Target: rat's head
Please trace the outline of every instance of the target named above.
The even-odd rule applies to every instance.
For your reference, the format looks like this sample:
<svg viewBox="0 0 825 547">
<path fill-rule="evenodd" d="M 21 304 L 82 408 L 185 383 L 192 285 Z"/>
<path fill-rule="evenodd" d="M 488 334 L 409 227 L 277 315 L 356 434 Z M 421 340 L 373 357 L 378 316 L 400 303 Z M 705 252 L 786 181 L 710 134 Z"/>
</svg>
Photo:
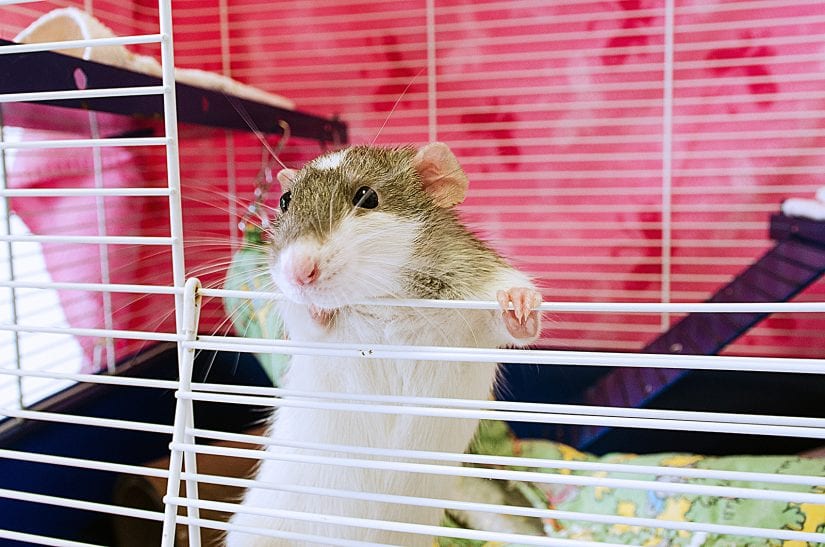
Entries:
<svg viewBox="0 0 825 547">
<path fill-rule="evenodd" d="M 430 220 L 463 200 L 469 182 L 451 151 L 442 143 L 432 143 L 419 150 L 410 147 L 392 148 L 358 146 L 326 154 L 310 162 L 300 170 L 283 169 L 278 175 L 283 191 L 280 202 L 281 212 L 272 227 L 273 257 L 271 269 L 274 280 L 288 299 L 328 310 L 370 298 L 398 296 L 402 292 L 405 278 L 415 258 L 416 243 L 431 226 Z"/>
</svg>

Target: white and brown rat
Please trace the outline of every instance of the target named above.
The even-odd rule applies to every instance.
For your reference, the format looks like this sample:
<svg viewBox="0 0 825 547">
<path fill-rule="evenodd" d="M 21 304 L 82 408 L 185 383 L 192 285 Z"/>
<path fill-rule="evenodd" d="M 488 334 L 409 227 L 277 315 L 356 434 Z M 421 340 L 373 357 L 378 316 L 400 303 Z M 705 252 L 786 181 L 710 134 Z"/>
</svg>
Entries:
<svg viewBox="0 0 825 547">
<path fill-rule="evenodd" d="M 452 208 L 463 200 L 469 181 L 450 149 L 440 142 L 422 148 L 357 146 L 322 155 L 298 171 L 285 169 L 277 175 L 284 191 L 280 201 L 281 213 L 272 225 L 271 276 L 286 298 L 278 305 L 288 337 L 294 341 L 491 348 L 532 343 L 541 333 L 540 296 L 527 276 L 516 270 L 463 226 Z M 446 476 L 269 460 L 262 461 L 255 478 L 261 486 L 248 489 L 242 506 L 434 525 L 441 523 L 442 509 L 383 503 L 268 489 L 262 486 L 305 486 L 350 491 L 450 499 L 456 482 Z M 496 364 L 294 355 L 282 386 L 289 390 L 487 400 L 496 379 Z M 353 455 L 280 447 L 278 441 L 462 453 L 477 429 L 478 420 L 285 407 L 278 408 L 268 433 L 276 443 L 268 452 L 343 457 Z M 232 523 L 323 537 L 410 546 L 430 546 L 433 539 L 427 536 L 238 513 Z M 502 310 L 457 310 L 369 305 L 362 302 L 379 298 L 469 300 L 497 300 Z M 230 532 L 226 538 L 229 547 L 331 544 Z"/>
</svg>

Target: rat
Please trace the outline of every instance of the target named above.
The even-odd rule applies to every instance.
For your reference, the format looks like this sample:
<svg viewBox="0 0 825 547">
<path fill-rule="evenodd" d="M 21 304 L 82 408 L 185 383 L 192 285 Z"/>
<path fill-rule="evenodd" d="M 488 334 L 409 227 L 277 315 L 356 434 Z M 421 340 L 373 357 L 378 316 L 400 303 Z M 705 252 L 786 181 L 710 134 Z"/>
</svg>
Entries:
<svg viewBox="0 0 825 547">
<path fill-rule="evenodd" d="M 501 256 L 462 224 L 454 207 L 464 199 L 469 182 L 449 146 L 436 142 L 419 148 L 361 145 L 326 153 L 297 170 L 285 168 L 277 176 L 283 190 L 279 214 L 272 224 L 270 274 L 284 297 L 278 304 L 288 338 L 294 341 L 491 348 L 528 345 L 541 335 L 540 295 L 529 277 L 508 264 Z M 457 482 L 453 477 L 265 459 L 259 465 L 255 479 L 262 486 L 249 488 L 241 506 L 246 506 L 439 526 L 443 509 L 368 501 L 290 491 L 289 487 L 316 487 L 348 491 L 451 499 Z M 294 355 L 281 384 L 286 390 L 485 400 L 489 399 L 496 380 L 497 364 Z M 476 419 L 369 413 L 281 406 L 270 423 L 268 452 L 347 458 L 368 458 L 360 455 L 277 446 L 278 441 L 463 453 L 479 425 Z M 432 546 L 431 536 L 239 513 L 231 518 L 235 524 L 314 536 L 410 546 Z M 369 305 L 365 300 L 380 299 L 496 300 L 500 310 L 472 310 Z M 233 531 L 227 534 L 227 546 L 330 545 L 323 540 L 280 539 Z M 267 484 L 287 489 L 266 489 Z"/>
</svg>

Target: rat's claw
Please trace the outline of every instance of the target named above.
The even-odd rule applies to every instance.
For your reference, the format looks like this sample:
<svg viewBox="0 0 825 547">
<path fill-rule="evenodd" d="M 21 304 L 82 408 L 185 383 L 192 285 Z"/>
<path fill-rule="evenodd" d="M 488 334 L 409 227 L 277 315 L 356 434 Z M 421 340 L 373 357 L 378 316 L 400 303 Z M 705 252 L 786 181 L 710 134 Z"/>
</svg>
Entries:
<svg viewBox="0 0 825 547">
<path fill-rule="evenodd" d="M 515 339 L 526 339 L 538 336 L 540 329 L 540 313 L 536 310 L 540 305 L 542 299 L 540 293 L 530 288 L 523 288 L 519 287 L 497 292 L 497 300 L 503 312 L 503 318 L 508 331 Z M 512 301 L 512 310 L 509 306 Z"/>
<path fill-rule="evenodd" d="M 541 304 L 541 294 L 534 290 L 527 288 L 514 288 L 509 291 L 510 298 L 512 301 L 515 314 L 520 323 L 524 324 L 531 312 Z"/>
<path fill-rule="evenodd" d="M 509 296 L 508 292 L 503 290 L 498 290 L 496 296 L 497 300 L 502 311 L 503 312 L 507 312 L 509 307 L 510 296 Z"/>
</svg>

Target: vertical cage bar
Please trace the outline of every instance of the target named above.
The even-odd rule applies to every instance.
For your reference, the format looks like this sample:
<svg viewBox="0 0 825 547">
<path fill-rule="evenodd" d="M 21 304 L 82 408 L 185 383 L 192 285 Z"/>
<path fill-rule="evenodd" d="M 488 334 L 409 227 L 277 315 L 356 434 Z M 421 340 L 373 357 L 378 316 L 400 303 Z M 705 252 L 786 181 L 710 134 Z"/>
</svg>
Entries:
<svg viewBox="0 0 825 547">
<path fill-rule="evenodd" d="M 0 147 L 0 189 L 4 190 L 8 189 L 7 154 L 5 147 Z M 14 365 L 18 370 L 22 369 L 20 342 L 20 333 L 16 331 L 9 333 L 12 338 Z M 15 271 L 14 246 L 12 241 L 7 241 L 6 246 L 8 259 L 7 270 L 10 281 L 15 281 Z M 3 196 L 3 205 L 4 229 L 6 235 L 11 235 L 11 213 L 10 200 L 9 196 Z M 13 324 L 18 324 L 17 293 L 14 287 L 9 287 L 11 320 Z M 18 408 L 22 409 L 24 405 L 23 388 L 23 375 L 17 375 L 16 380 Z M 5 129 L 2 105 L 0 105 L 0 143 L 5 143 Z"/>
<path fill-rule="evenodd" d="M 675 11 L 674 0 L 665 0 L 665 24 L 663 72 L 662 175 L 662 210 L 661 225 L 662 231 L 661 256 L 661 302 L 665 303 L 670 302 L 671 294 L 672 246 L 672 214 L 673 120 L 674 57 Z M 661 327 L 664 331 L 670 327 L 670 313 L 663 313 L 661 317 Z"/>
<path fill-rule="evenodd" d="M 159 0 L 159 28 L 161 36 L 161 63 L 162 67 L 165 135 L 167 139 L 166 151 L 167 179 L 170 192 L 169 201 L 173 283 L 175 287 L 185 287 L 184 243 L 180 177 L 179 146 L 177 119 L 171 0 Z M 182 453 L 178 450 L 172 450 L 170 456 L 170 476 L 167 486 L 162 538 L 162 547 L 173 547 L 175 536 L 177 507 L 168 500 L 179 495 L 181 464 L 184 459 L 187 471 L 192 476 L 197 474 L 196 457 L 192 452 Z M 190 290 L 186 294 L 178 293 L 175 297 L 176 330 L 178 334 L 179 394 L 190 391 L 194 353 L 183 348 L 182 343 L 188 328 L 193 338 L 197 332 L 197 316 L 194 325 L 186 325 L 183 308 L 200 304 L 193 301 L 199 297 Z M 191 399 L 178 398 L 175 411 L 173 441 L 187 444 L 193 440 L 185 432 L 187 426 L 193 425 L 193 405 Z M 197 521 L 200 512 L 197 507 L 187 506 L 187 514 L 192 520 L 189 526 L 189 543 L 196 547 L 200 545 L 200 530 Z M 188 497 L 198 499 L 197 481 L 189 478 L 186 482 Z"/>
<path fill-rule="evenodd" d="M 427 0 L 426 7 L 427 60 L 428 82 L 428 138 L 429 142 L 434 142 L 438 140 L 437 116 L 437 76 L 436 71 L 437 61 L 436 57 L 437 53 L 436 43 L 435 20 L 435 0 Z"/>
<path fill-rule="evenodd" d="M 95 188 L 104 188 L 102 151 L 100 146 L 93 146 L 92 151 Z M 99 237 L 108 235 L 105 207 L 105 197 L 98 194 L 95 198 L 95 204 L 97 216 L 97 227 Z M 106 243 L 99 245 L 101 282 L 107 285 L 111 283 L 109 253 L 109 247 Z M 110 292 L 104 290 L 101 294 L 104 325 L 105 330 L 113 330 L 113 318 L 112 297 Z M 114 340 L 110 337 L 103 339 L 105 351 L 106 366 L 108 373 L 115 373 L 115 367 Z M 97 112 L 89 111 L 90 134 L 93 139 L 101 139 L 98 121 Z M 96 368 L 99 363 L 95 362 Z"/>
<path fill-rule="evenodd" d="M 182 348 L 179 341 L 179 384 L 176 403 L 172 443 L 190 444 L 194 442 L 193 436 L 186 433 L 187 429 L 192 430 L 194 426 L 193 419 L 193 400 L 179 395 L 191 393 L 191 383 L 195 352 L 193 348 Z M 190 476 L 196 476 L 195 453 L 172 448 L 170 456 L 169 473 L 166 498 L 164 498 L 165 508 L 161 547 L 173 547 L 175 542 L 177 505 L 169 500 L 179 496 L 182 469 L 181 464 L 185 464 L 187 472 Z M 182 340 L 193 341 L 197 336 L 201 305 L 200 284 L 198 278 L 192 278 L 187 281 L 182 297 L 184 309 L 183 310 Z M 189 546 L 200 546 L 200 527 L 195 523 L 189 525 Z M 197 479 L 186 479 L 186 494 L 188 498 L 197 498 Z M 199 519 L 198 508 L 187 504 L 187 514 L 190 518 Z"/>
<path fill-rule="evenodd" d="M 236 159 L 235 139 L 233 132 L 226 130 L 224 134 L 226 157 L 227 191 L 228 224 L 230 248 L 235 249 L 239 244 L 239 233 L 238 224 L 240 219 L 238 209 L 237 171 L 235 167 Z"/>
<path fill-rule="evenodd" d="M 218 0 L 218 7 L 220 39 L 221 61 L 221 69 L 224 76 L 231 77 L 231 68 L 230 45 L 228 14 L 228 0 Z"/>
<path fill-rule="evenodd" d="M 159 16 L 160 20 L 162 75 L 163 79 L 164 123 L 165 136 L 167 140 L 166 154 L 167 179 L 169 191 L 170 229 L 172 240 L 172 263 L 173 283 L 175 287 L 182 288 L 185 284 L 185 268 L 183 242 L 183 227 L 179 156 L 179 143 L 177 125 L 177 118 L 171 9 L 171 0 L 159 0 Z M 183 295 L 179 292 L 176 296 L 175 316 L 178 334 L 182 334 L 183 320 Z"/>
<path fill-rule="evenodd" d="M 235 140 L 233 131 L 225 131 L 226 166 L 228 193 L 227 205 L 228 209 L 229 231 L 229 239 L 231 248 L 235 248 L 239 242 L 239 234 L 238 225 L 239 219 L 237 199 L 237 174 L 235 156 Z M 228 21 L 228 0 L 218 0 L 221 61 L 221 69 L 224 76 L 231 77 L 231 54 Z"/>
</svg>

